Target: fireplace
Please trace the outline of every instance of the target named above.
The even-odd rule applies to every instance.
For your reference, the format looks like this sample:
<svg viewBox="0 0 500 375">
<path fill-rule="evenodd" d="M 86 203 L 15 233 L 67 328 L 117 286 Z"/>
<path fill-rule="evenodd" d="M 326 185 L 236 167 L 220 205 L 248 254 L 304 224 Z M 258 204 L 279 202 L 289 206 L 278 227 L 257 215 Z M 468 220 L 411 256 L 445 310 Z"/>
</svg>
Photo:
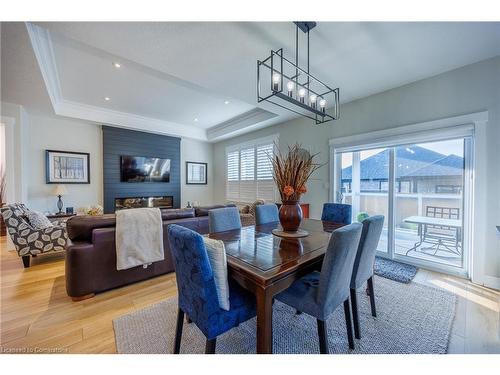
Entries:
<svg viewBox="0 0 500 375">
<path fill-rule="evenodd" d="M 133 208 L 154 207 L 161 208 L 173 208 L 173 196 L 153 196 L 149 197 L 131 197 L 115 198 L 115 211 L 117 210 Z"/>
</svg>

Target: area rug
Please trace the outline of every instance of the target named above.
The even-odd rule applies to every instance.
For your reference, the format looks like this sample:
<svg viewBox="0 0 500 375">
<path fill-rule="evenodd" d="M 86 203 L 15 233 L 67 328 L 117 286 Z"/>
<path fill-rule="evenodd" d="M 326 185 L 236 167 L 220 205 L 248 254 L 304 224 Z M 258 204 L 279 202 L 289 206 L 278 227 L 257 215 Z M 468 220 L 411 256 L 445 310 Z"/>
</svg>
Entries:
<svg viewBox="0 0 500 375">
<path fill-rule="evenodd" d="M 346 329 L 343 310 L 340 305 L 327 322 L 329 347 L 330 353 L 357 353 L 362 354 L 395 353 L 446 353 L 453 320 L 455 314 L 456 296 L 448 292 L 416 283 L 404 284 L 381 278 L 375 277 L 374 284 L 378 317 L 371 317 L 368 297 L 362 287 L 358 293 L 358 299 L 362 340 L 355 340 L 356 350 L 348 350 Z M 172 353 L 175 331 L 177 311 L 177 298 L 175 297 L 149 307 L 118 318 L 113 321 L 117 349 L 117 353 Z M 293 309 L 277 301 L 273 307 L 273 341 L 274 353 L 295 354 L 319 353 L 316 320 L 307 314 L 296 315 Z M 254 318 L 218 337 L 216 349 L 217 353 L 255 353 L 256 341 L 256 319 Z M 181 349 L 181 353 L 204 353 L 205 337 L 193 323 L 184 325 Z"/>
<path fill-rule="evenodd" d="M 375 260 L 374 269 L 374 273 L 379 276 L 396 281 L 402 283 L 409 283 L 415 276 L 418 270 L 418 268 L 414 266 L 376 256 Z"/>
</svg>

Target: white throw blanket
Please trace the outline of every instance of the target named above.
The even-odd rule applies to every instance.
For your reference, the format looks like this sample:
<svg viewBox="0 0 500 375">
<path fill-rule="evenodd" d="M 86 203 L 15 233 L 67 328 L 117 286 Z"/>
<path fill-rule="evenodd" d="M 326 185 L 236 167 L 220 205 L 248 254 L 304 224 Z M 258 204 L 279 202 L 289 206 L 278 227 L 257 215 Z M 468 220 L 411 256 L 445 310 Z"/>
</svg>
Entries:
<svg viewBox="0 0 500 375">
<path fill-rule="evenodd" d="M 140 208 L 136 209 L 127 209 L 116 211 L 116 242 L 117 270 L 123 270 L 142 265 L 145 268 L 153 262 L 164 260 L 163 231 L 161 213 L 160 209 L 156 208 Z"/>
</svg>

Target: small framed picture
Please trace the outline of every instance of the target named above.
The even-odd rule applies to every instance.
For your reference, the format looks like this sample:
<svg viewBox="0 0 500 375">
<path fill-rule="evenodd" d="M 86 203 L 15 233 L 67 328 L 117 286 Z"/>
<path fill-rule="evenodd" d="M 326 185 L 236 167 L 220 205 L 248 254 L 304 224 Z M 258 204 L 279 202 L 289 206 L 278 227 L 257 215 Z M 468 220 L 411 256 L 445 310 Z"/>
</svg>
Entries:
<svg viewBox="0 0 500 375">
<path fill-rule="evenodd" d="M 197 162 L 186 162 L 186 184 L 199 185 L 203 185 L 207 184 L 207 163 Z"/>
<path fill-rule="evenodd" d="M 51 150 L 46 150 L 46 184 L 90 184 L 90 166 L 89 153 L 74 152 Z"/>
</svg>

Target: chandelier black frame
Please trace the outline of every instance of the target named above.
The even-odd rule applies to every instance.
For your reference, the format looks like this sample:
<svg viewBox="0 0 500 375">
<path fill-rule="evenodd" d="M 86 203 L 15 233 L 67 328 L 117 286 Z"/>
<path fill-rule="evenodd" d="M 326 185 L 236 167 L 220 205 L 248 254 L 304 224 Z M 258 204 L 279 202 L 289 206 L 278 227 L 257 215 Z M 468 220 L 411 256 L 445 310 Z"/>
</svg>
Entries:
<svg viewBox="0 0 500 375">
<path fill-rule="evenodd" d="M 296 26 L 295 55 L 295 63 L 289 60 L 283 56 L 283 49 L 271 50 L 271 55 L 261 61 L 257 59 L 257 94 L 258 102 L 266 101 L 295 113 L 313 120 L 316 124 L 320 124 L 339 119 L 340 115 L 339 94 L 339 88 L 333 89 L 310 73 L 309 68 L 309 32 L 316 26 L 316 22 L 294 22 Z M 299 68 L 299 27 L 307 36 L 307 69 Z M 284 79 L 288 81 L 285 94 L 284 91 Z M 299 107 L 294 110 L 293 106 Z"/>
</svg>

